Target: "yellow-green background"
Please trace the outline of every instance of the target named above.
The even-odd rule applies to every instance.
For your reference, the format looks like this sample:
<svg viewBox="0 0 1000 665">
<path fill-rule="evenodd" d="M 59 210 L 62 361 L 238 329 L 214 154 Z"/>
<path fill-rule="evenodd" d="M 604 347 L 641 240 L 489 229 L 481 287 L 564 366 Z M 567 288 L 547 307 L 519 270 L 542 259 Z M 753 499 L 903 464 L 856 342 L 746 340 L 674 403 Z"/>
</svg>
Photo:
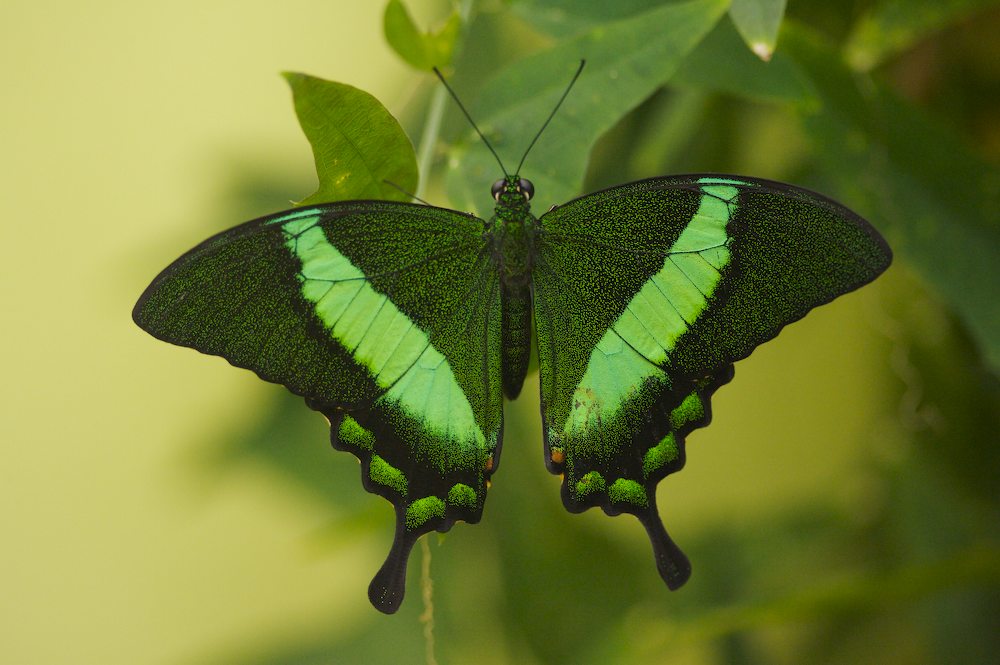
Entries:
<svg viewBox="0 0 1000 665">
<path fill-rule="evenodd" d="M 322 526 L 310 504 L 294 501 L 252 468 L 207 481 L 192 470 L 201 445 L 257 409 L 269 390 L 222 362 L 158 344 L 131 323 L 131 305 L 155 273 L 214 225 L 233 173 L 247 164 L 301 172 L 304 196 L 310 186 L 311 154 L 294 118 L 282 70 L 307 71 L 363 87 L 393 106 L 403 103 L 413 82 L 382 40 L 380 2 L 74 2 L 6 0 L 0 6 L 0 145 L 3 396 L 0 481 L 0 663 L 172 663 L 278 624 L 303 625 L 316 607 L 340 607 L 344 624 L 371 619 L 363 592 L 364 563 L 379 553 L 356 549 L 328 558 L 309 546 L 309 534 Z"/>
<path fill-rule="evenodd" d="M 53 2 L 6 0 L 0 7 L 0 135 L 3 415 L 0 426 L 0 663 L 202 663 L 248 644 L 349 633 L 356 628 L 410 617 L 385 618 L 371 608 L 364 593 L 391 540 L 392 510 L 381 498 L 364 497 L 380 524 L 376 537 L 331 534 L 331 508 L 294 491 L 263 464 L 236 464 L 222 472 L 206 461 L 281 391 L 216 359 L 156 342 L 131 323 L 130 307 L 156 271 L 211 232 L 274 208 L 234 210 L 234 191 L 249 174 L 282 173 L 292 198 L 312 191 L 311 153 L 295 121 L 282 70 L 302 71 L 363 87 L 397 113 L 411 103 L 419 78 L 390 52 L 381 34 L 381 2 Z M 887 292 L 877 285 L 811 314 L 737 367 L 737 379 L 715 398 L 715 423 L 690 439 L 688 468 L 662 485 L 659 501 L 669 528 L 681 544 L 709 528 L 732 523 L 744 531 L 771 512 L 820 497 L 860 524 L 881 497 L 866 468 L 901 454 L 894 427 L 885 422 L 890 389 L 882 304 Z M 509 412 L 504 467 L 513 472 L 516 457 L 541 466 L 535 383 Z M 445 653 L 476 654 L 485 662 L 504 662 L 525 650 L 490 642 L 487 610 L 477 644 L 455 646 L 467 636 L 437 634 Z M 522 482 L 546 482 L 558 508 L 558 478 L 519 478 L 500 471 L 484 518 L 503 508 Z M 565 519 L 584 520 L 643 551 L 648 545 L 636 523 L 592 513 Z M 460 525 L 442 547 L 464 540 L 482 552 L 484 596 L 493 586 L 491 539 Z M 705 662 L 705 653 L 684 642 L 671 652 L 677 662 Z M 317 424 L 315 437 L 296 444 L 326 448 L 323 427 Z M 353 457 L 330 452 L 330 464 L 355 468 Z M 407 604 L 420 604 L 413 575 Z M 575 581 L 553 578 L 549 594 Z M 400 662 L 420 662 L 423 653 L 402 654 Z M 762 562 L 780 570 L 781 559 Z"/>
</svg>

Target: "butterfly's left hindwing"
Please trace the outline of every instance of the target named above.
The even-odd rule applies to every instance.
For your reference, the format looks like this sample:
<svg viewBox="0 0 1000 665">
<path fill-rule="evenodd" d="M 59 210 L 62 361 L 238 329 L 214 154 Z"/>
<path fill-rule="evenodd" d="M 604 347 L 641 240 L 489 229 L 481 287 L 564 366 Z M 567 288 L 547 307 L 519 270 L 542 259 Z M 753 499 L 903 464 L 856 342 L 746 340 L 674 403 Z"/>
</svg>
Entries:
<svg viewBox="0 0 1000 665">
<path fill-rule="evenodd" d="M 546 455 L 551 472 L 564 474 L 563 501 L 572 512 L 598 505 L 611 515 L 626 511 L 639 517 L 651 537 L 659 571 L 671 589 L 682 585 L 690 573 L 688 561 L 666 535 L 657 513 L 654 490 L 660 479 L 684 466 L 684 436 L 709 422 L 711 393 L 732 378 L 732 364 L 813 308 L 872 280 L 888 266 L 892 256 L 884 241 L 864 220 L 834 202 L 799 188 L 751 178 L 710 175 L 655 178 L 584 196 L 541 216 L 533 281 Z"/>
<path fill-rule="evenodd" d="M 222 357 L 298 394 L 330 420 L 333 444 L 360 457 L 365 488 L 389 499 L 397 510 L 397 529 L 392 551 L 370 587 L 371 602 L 384 611 L 394 611 L 402 600 L 407 554 L 418 536 L 433 529 L 446 530 L 457 520 L 478 522 L 502 437 L 499 281 L 479 219 L 443 209 L 399 203 L 373 201 L 336 203 L 289 211 L 250 222 L 213 237 L 181 257 L 156 278 L 137 304 L 133 316 L 139 325 L 158 338 Z"/>
</svg>

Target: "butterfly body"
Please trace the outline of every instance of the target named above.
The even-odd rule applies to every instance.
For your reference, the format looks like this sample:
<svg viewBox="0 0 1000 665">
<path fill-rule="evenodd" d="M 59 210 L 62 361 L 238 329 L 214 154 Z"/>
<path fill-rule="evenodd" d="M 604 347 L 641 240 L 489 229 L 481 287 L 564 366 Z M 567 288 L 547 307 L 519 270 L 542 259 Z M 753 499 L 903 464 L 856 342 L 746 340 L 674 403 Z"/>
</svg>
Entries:
<svg viewBox="0 0 1000 665">
<path fill-rule="evenodd" d="M 562 479 L 562 501 L 572 513 L 599 506 L 608 514 L 636 514 L 649 535 L 658 572 L 672 590 L 687 581 L 691 566 L 663 528 L 656 504 L 656 483 L 685 465 L 685 436 L 710 422 L 710 395 L 733 377 L 733 364 L 812 308 L 873 280 L 892 260 L 888 246 L 867 222 L 837 203 L 798 187 L 748 177 L 709 174 L 653 178 L 582 196 L 536 217 L 530 212 L 531 183 L 511 174 L 494 185 L 495 213 L 489 221 L 447 209 L 384 201 L 348 201 L 301 208 L 251 221 L 201 243 L 162 272 L 141 296 L 133 314 L 137 324 L 161 339 L 223 357 L 297 393 L 330 420 L 332 444 L 360 458 L 364 487 L 394 503 L 397 532 L 390 554 L 368 588 L 371 601 L 380 611 L 395 612 L 403 598 L 407 556 L 419 535 L 481 518 L 490 478 L 498 468 L 503 435 L 503 398 L 519 394 L 527 369 L 533 330 L 537 341 L 545 465 Z"/>
<path fill-rule="evenodd" d="M 527 180 L 508 177 L 494 184 L 493 191 L 496 202 L 494 214 L 484 231 L 492 237 L 493 254 L 501 284 L 503 371 L 503 392 L 508 399 L 517 398 L 527 372 L 530 351 L 532 309 L 530 288 L 538 220 L 531 212 L 529 202 L 534 189 Z"/>
</svg>

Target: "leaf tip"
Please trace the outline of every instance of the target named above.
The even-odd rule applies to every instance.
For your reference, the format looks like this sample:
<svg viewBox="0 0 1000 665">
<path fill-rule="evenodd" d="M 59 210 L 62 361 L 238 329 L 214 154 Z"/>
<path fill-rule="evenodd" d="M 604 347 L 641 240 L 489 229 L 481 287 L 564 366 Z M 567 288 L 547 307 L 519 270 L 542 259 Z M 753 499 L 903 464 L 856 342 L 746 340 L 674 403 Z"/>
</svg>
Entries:
<svg viewBox="0 0 1000 665">
<path fill-rule="evenodd" d="M 298 72 L 285 70 L 280 72 L 281 77 L 292 87 L 308 78 L 308 75 Z"/>
<path fill-rule="evenodd" d="M 751 44 L 751 51 L 763 61 L 768 62 L 771 60 L 774 50 L 771 45 L 762 41 L 756 41 Z"/>
</svg>

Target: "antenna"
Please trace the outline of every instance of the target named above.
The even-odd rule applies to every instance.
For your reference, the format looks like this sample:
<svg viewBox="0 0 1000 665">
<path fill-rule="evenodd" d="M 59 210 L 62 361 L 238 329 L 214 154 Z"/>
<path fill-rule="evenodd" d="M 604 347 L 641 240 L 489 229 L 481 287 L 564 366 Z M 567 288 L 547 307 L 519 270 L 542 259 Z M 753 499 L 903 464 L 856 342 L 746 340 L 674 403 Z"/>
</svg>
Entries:
<svg viewBox="0 0 1000 665">
<path fill-rule="evenodd" d="M 424 205 L 434 207 L 429 203 L 415 194 L 406 190 L 406 189 L 391 181 L 384 178 L 382 182 L 394 188 L 402 193 L 419 202 Z"/>
<path fill-rule="evenodd" d="M 479 136 L 497 161 L 504 174 L 509 175 L 498 155 L 488 140 L 473 120 L 471 116 L 462 103 L 457 95 L 450 86 L 439 69 L 435 66 L 433 70 L 436 75 L 442 83 Z"/>
<path fill-rule="evenodd" d="M 535 144 L 566 98 L 584 68 L 586 61 L 581 59 L 577 70 L 560 98 L 541 127 L 532 140 L 522 157 L 514 174 L 519 175 L 521 168 L 528 154 Z"/>
</svg>

